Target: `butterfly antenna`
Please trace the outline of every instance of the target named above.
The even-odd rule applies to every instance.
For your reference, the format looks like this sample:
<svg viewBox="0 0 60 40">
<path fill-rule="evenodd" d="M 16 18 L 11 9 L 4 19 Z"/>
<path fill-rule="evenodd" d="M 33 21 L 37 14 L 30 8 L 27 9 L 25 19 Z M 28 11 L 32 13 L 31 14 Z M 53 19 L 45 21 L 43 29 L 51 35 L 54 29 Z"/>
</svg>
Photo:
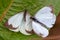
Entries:
<svg viewBox="0 0 60 40">
<path fill-rule="evenodd" d="M 24 21 L 26 21 L 27 10 L 25 9 L 24 13 L 23 17 L 24 15 L 23 19 L 24 17 Z"/>
<path fill-rule="evenodd" d="M 53 5 L 49 5 L 49 6 L 52 10 L 51 13 L 54 13 L 54 9 Z"/>
</svg>

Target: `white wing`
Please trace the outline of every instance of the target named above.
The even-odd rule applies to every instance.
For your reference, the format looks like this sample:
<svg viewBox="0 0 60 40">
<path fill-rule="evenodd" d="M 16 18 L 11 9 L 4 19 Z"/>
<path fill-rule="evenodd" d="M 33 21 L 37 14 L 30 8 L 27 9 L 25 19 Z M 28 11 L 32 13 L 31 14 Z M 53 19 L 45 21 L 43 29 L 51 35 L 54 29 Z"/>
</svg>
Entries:
<svg viewBox="0 0 60 40">
<path fill-rule="evenodd" d="M 23 23 L 19 26 L 21 28 L 19 29 L 22 34 L 27 35 L 31 35 L 31 34 L 26 32 L 25 27 L 25 22 L 21 22 Z"/>
<path fill-rule="evenodd" d="M 33 21 L 32 20 L 32 24 L 34 32 L 38 35 L 43 37 L 47 37 L 49 33 L 49 31 L 38 23 Z"/>
<path fill-rule="evenodd" d="M 31 25 L 30 15 L 28 13 L 26 14 L 26 21 L 22 20 L 21 25 L 20 25 L 21 27 L 20 28 L 20 32 L 25 35 L 32 35 L 30 33 L 28 33 L 29 32 L 32 31 L 32 25 Z M 27 32 L 27 31 L 29 31 Z"/>
<path fill-rule="evenodd" d="M 15 32 L 16 32 L 20 31 L 21 33 L 26 35 L 30 35 L 32 34 L 26 32 L 29 31 L 29 32 L 32 31 L 32 27 L 31 23 L 30 16 L 27 12 L 26 16 L 26 20 L 25 22 L 23 18 L 24 12 L 20 12 L 22 13 L 19 13 L 11 17 L 8 21 L 9 25 L 11 24 L 14 28 L 18 28 L 16 29 L 8 29 Z"/>
<path fill-rule="evenodd" d="M 19 13 L 11 17 L 8 21 L 9 25 L 12 24 L 13 27 L 16 28 L 20 25 L 23 19 L 23 12 L 22 12 L 20 13 Z"/>
<path fill-rule="evenodd" d="M 15 32 L 19 32 L 19 27 L 16 29 L 8 29 Z"/>
<path fill-rule="evenodd" d="M 26 31 L 32 31 L 32 19 L 31 21 L 30 16 L 27 12 L 26 17 L 25 27 Z"/>
<path fill-rule="evenodd" d="M 52 13 L 50 12 L 52 11 L 51 7 L 44 7 L 36 13 L 35 18 L 39 21 L 46 25 L 48 28 L 52 28 L 54 23 L 55 23 L 56 19 L 56 16 Z"/>
</svg>

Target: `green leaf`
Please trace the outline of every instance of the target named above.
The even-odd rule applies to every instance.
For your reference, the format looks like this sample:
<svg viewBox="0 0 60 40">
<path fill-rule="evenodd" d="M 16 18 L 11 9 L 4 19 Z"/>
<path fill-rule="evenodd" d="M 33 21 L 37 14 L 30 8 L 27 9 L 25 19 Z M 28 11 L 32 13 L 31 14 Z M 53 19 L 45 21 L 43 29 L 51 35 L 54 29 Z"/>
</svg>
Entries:
<svg viewBox="0 0 60 40">
<path fill-rule="evenodd" d="M 4 18 L 7 13 L 13 2 L 12 0 L 0 0 L 0 21 Z"/>
<path fill-rule="evenodd" d="M 1 37 L 0 35 L 0 40 L 5 40 Z"/>
<path fill-rule="evenodd" d="M 12 16 L 17 13 L 25 10 L 26 8 L 28 11 L 32 16 L 35 15 L 36 12 L 40 9 L 45 6 L 52 5 L 53 5 L 54 9 L 54 12 L 57 16 L 58 14 L 58 13 L 60 10 L 60 0 L 0 0 L 0 40 L 41 40 L 42 38 L 37 36 L 37 35 L 34 34 L 30 36 L 26 36 L 20 33 L 21 32 L 16 33 L 11 31 L 6 28 L 5 29 L 4 23 Z"/>
</svg>

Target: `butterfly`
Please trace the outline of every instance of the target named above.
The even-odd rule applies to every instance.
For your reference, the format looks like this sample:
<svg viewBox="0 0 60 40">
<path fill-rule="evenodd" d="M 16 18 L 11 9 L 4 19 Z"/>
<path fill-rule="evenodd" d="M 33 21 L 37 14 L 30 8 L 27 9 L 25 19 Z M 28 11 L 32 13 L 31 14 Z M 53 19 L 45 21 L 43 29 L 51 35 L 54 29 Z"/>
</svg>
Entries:
<svg viewBox="0 0 60 40">
<path fill-rule="evenodd" d="M 49 30 L 47 30 L 53 27 L 53 25 L 55 24 L 56 18 L 55 14 L 53 13 L 53 8 L 51 6 L 45 6 L 45 7 L 43 7 L 43 8 L 36 12 L 36 14 L 33 17 L 26 10 L 25 12 L 21 12 L 16 14 L 16 15 L 12 16 L 11 18 L 9 18 L 8 22 L 6 23 L 6 25 L 9 28 L 9 30 L 16 32 L 20 31 L 21 33 L 25 35 L 31 35 L 31 33 L 28 33 L 28 32 L 31 32 L 33 29 L 34 33 L 36 33 L 38 35 L 42 37 L 47 37 L 49 35 Z M 27 32 L 27 31 L 29 31 Z M 10 25 L 10 26 L 9 26 Z"/>
</svg>

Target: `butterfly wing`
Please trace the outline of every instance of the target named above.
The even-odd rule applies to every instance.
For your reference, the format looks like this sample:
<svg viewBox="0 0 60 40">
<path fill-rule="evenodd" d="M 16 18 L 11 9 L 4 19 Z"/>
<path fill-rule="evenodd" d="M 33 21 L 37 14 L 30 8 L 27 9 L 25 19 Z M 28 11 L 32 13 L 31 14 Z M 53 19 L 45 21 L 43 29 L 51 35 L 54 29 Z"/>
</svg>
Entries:
<svg viewBox="0 0 60 40">
<path fill-rule="evenodd" d="M 39 36 L 46 37 L 48 36 L 49 32 L 46 28 L 40 25 L 39 23 L 32 21 L 32 24 L 34 32 Z"/>
<path fill-rule="evenodd" d="M 16 28 L 20 25 L 22 20 L 23 20 L 23 13 L 19 13 L 11 17 L 8 21 L 9 25 L 12 24 L 13 27 Z"/>
<path fill-rule="evenodd" d="M 20 28 L 20 32 L 25 35 L 32 35 L 29 33 L 27 33 L 32 31 L 32 27 L 31 23 L 30 16 L 27 12 L 26 14 L 26 20 L 22 20 L 22 22 L 20 26 L 22 26 Z"/>
<path fill-rule="evenodd" d="M 19 32 L 19 27 L 16 29 L 8 29 L 15 32 Z"/>
<path fill-rule="evenodd" d="M 33 29 L 31 28 L 32 26 L 31 27 L 30 15 L 27 15 L 26 18 L 26 22 L 23 17 L 24 16 L 24 12 L 20 12 L 22 13 L 19 13 L 11 17 L 8 21 L 9 25 L 11 25 L 15 28 L 17 29 L 8 29 L 15 32 L 16 32 L 20 31 L 21 33 L 27 35 L 32 35 L 26 31 L 31 31 Z"/>
<path fill-rule="evenodd" d="M 48 28 L 52 28 L 54 23 L 55 23 L 56 19 L 56 16 L 50 11 L 52 11 L 51 7 L 44 7 L 36 13 L 35 18 L 39 21 L 46 25 Z"/>
<path fill-rule="evenodd" d="M 32 22 L 30 18 L 30 16 L 27 12 L 26 17 L 25 27 L 26 31 L 30 31 L 28 32 L 32 31 Z"/>
<path fill-rule="evenodd" d="M 19 29 L 22 34 L 27 35 L 32 35 L 30 33 L 26 32 L 25 27 L 25 22 L 23 21 L 19 27 L 21 29 Z"/>
<path fill-rule="evenodd" d="M 9 28 L 10 26 L 9 27 L 8 25 L 9 30 L 16 32 L 20 31 L 19 30 L 19 26 L 21 23 L 23 19 L 23 12 L 19 13 L 15 15 L 10 18 L 9 17 L 8 24 L 9 25 L 13 26 L 11 27 L 13 28 Z M 11 29 L 14 28 L 16 29 Z"/>
</svg>

